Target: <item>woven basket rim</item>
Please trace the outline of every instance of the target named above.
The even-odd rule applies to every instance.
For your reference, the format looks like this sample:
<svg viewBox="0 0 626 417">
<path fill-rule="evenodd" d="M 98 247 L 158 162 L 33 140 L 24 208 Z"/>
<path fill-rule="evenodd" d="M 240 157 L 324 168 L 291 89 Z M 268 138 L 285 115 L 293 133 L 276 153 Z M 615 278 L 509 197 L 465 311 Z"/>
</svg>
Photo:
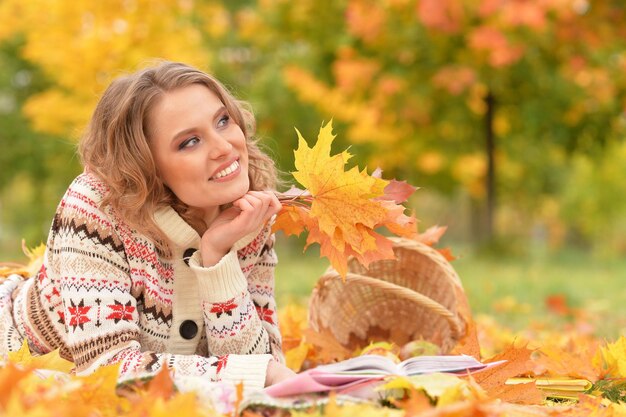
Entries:
<svg viewBox="0 0 626 417">
<path fill-rule="evenodd" d="M 380 279 L 359 274 L 348 272 L 343 283 L 361 283 L 377 289 L 394 296 L 402 298 L 427 309 L 446 320 L 449 324 L 454 337 L 460 337 L 464 330 L 464 325 L 460 321 L 456 314 L 441 304 L 429 297 L 411 289 Z M 325 273 L 319 280 L 320 284 L 331 279 L 342 279 L 339 274 Z"/>
<path fill-rule="evenodd" d="M 456 341 L 460 340 L 465 334 L 470 316 L 466 296 L 459 276 L 444 256 L 435 249 L 423 243 L 411 239 L 392 237 L 394 252 L 403 249 L 416 252 L 429 259 L 422 262 L 417 259 L 424 259 L 419 255 L 412 261 L 412 254 L 403 259 L 402 267 L 396 268 L 396 271 L 406 268 L 406 262 L 415 262 L 416 270 L 433 268 L 439 279 L 438 283 L 446 287 L 431 286 L 436 291 L 452 292 L 441 301 L 447 303 L 448 307 L 418 290 L 386 280 L 385 276 L 367 276 L 368 268 L 360 274 L 362 266 L 358 266 L 359 271 L 348 271 L 344 281 L 346 285 L 363 285 L 370 289 L 356 291 L 354 294 L 359 294 L 356 299 L 363 296 L 363 291 L 372 291 L 390 296 L 404 301 L 398 304 L 404 306 L 402 311 L 406 311 L 406 301 L 430 312 L 444 321 L 432 320 L 440 324 L 430 329 L 448 329 L 443 332 L 448 335 L 443 343 L 449 347 Z M 338 283 L 333 284 L 334 280 L 342 280 L 340 274 L 330 266 L 319 279 L 313 291 L 309 304 L 309 322 L 313 329 L 327 328 L 334 332 L 336 338 L 345 340 L 350 329 L 341 326 L 331 325 L 336 320 L 341 321 L 341 317 L 329 315 L 329 308 L 334 311 L 333 305 L 338 302 L 343 302 L 335 297 L 328 299 L 328 291 L 336 291 Z M 425 285 L 436 285 L 438 284 L 427 280 Z M 352 259 L 348 262 L 353 264 L 357 261 Z M 388 266 L 383 266 L 383 274 Z M 392 267 L 392 275 L 399 272 L 394 272 Z M 437 293 L 428 293 L 432 296 Z"/>
</svg>

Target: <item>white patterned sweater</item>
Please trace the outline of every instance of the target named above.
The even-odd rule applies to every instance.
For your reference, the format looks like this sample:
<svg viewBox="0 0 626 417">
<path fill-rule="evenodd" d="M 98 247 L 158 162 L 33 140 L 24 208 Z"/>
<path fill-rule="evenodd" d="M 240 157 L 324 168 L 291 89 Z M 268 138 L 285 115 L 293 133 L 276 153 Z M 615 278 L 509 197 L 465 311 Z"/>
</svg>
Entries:
<svg viewBox="0 0 626 417">
<path fill-rule="evenodd" d="M 276 262 L 270 225 L 242 240 L 213 267 L 200 267 L 199 246 L 202 237 L 171 208 L 161 209 L 155 215 L 156 222 L 171 240 L 174 257 L 167 259 L 160 256 L 152 242 L 126 225 L 110 207 L 98 207 L 108 187 L 91 174 L 81 174 L 69 187 L 56 212 L 47 244 L 43 266 L 34 279 L 27 280 L 14 292 L 13 315 L 16 329 L 5 342 L 9 350 L 15 350 L 25 337 L 32 351 L 44 354 L 59 347 L 62 356 L 74 362 L 77 374 L 89 374 L 100 365 L 120 363 L 120 380 L 153 375 L 166 363 L 177 375 L 203 376 L 211 380 L 243 381 L 247 389 L 263 388 L 267 365 L 271 357 L 283 362 L 274 295 L 274 269 Z"/>
</svg>

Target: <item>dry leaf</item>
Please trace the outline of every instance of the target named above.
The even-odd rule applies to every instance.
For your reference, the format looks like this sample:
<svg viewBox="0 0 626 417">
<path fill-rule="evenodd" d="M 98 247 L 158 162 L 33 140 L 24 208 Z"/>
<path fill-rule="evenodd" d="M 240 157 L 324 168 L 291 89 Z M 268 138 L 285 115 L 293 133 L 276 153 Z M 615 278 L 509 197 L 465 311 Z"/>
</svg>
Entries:
<svg viewBox="0 0 626 417">
<path fill-rule="evenodd" d="M 148 388 L 145 394 L 149 397 L 154 398 L 162 398 L 166 400 L 172 396 L 174 392 L 174 384 L 168 367 L 164 365 L 156 375 L 150 380 L 148 384 Z"/>
<path fill-rule="evenodd" d="M 437 400 L 437 404 L 446 404 L 467 399 L 472 394 L 468 386 L 468 382 L 454 375 L 441 373 L 435 373 L 424 375 L 416 375 L 408 377 L 398 377 L 394 378 L 377 389 L 382 391 L 387 390 L 401 389 L 406 390 L 423 390 L 432 400 Z"/>
<path fill-rule="evenodd" d="M 308 356 L 310 350 L 314 347 L 310 344 L 306 343 L 302 343 L 296 347 L 289 350 L 285 351 L 285 362 L 288 368 L 289 368 L 295 372 L 299 372 L 302 368 L 304 362 Z"/>
<path fill-rule="evenodd" d="M 533 368 L 533 364 L 531 360 L 531 355 L 533 351 L 525 347 L 519 347 L 511 346 L 508 350 L 490 360 L 495 361 L 505 360 L 505 363 L 485 370 L 477 373 L 474 376 L 475 381 L 484 389 L 489 397 L 494 398 L 498 398 L 505 401 L 528 404 L 539 404 L 543 399 L 543 395 L 534 385 L 534 383 L 515 385 L 505 385 L 506 380 L 513 377 L 527 374 L 531 372 Z"/>
<path fill-rule="evenodd" d="M 451 351 L 450 354 L 463 354 L 471 356 L 479 360 L 481 357 L 476 324 L 472 319 L 467 325 L 466 333 L 463 337 Z"/>
<path fill-rule="evenodd" d="M 452 261 L 456 259 L 456 256 L 453 255 L 451 249 L 449 248 L 438 248 L 440 249 L 435 249 L 448 261 Z"/>
<path fill-rule="evenodd" d="M 31 249 L 27 247 L 24 239 L 22 239 L 22 249 L 24 253 L 29 259 L 29 263 L 27 267 L 28 275 L 30 277 L 34 276 L 40 269 L 43 263 L 43 259 L 45 252 L 46 248 L 45 244 L 41 243 L 37 246 Z"/>
<path fill-rule="evenodd" d="M 287 205 L 283 200 L 283 207 L 280 213 L 277 217 L 272 227 L 274 231 L 281 230 L 286 234 L 299 236 L 305 230 L 305 223 L 308 218 L 308 216 L 304 208 L 299 206 L 293 206 Z"/>
<path fill-rule="evenodd" d="M 382 200 L 389 200 L 399 204 L 406 201 L 418 188 L 409 184 L 405 181 L 399 181 L 394 179 L 389 181 L 389 184 L 385 187 L 383 196 L 376 198 Z M 382 171 L 379 167 L 372 173 L 372 177 L 378 178 L 382 178 Z"/>
<path fill-rule="evenodd" d="M 243 400 L 244 394 L 244 386 L 243 382 L 239 382 L 236 386 L 236 398 L 234 406 L 234 410 L 238 410 Z"/>
<path fill-rule="evenodd" d="M 314 361 L 320 364 L 323 364 L 346 359 L 352 356 L 352 352 L 341 345 L 332 335 L 329 330 L 323 330 L 319 333 L 312 329 L 307 329 L 304 333 L 305 341 L 314 346 L 316 351 Z"/>
<path fill-rule="evenodd" d="M 58 349 L 43 355 L 31 355 L 27 342 L 25 339 L 18 351 L 10 352 L 7 355 L 10 362 L 22 365 L 27 368 L 32 369 L 43 369 L 63 372 L 68 373 L 74 368 L 74 364 L 60 357 Z"/>
<path fill-rule="evenodd" d="M 298 149 L 294 152 L 296 170 L 292 175 L 310 194 L 293 189 L 281 198 L 284 208 L 279 214 L 273 230 L 282 230 L 288 234 L 300 234 L 304 229 L 308 231 L 307 246 L 317 242 L 320 246 L 320 254 L 328 258 L 335 269 L 345 278 L 347 271 L 347 258 L 352 256 L 365 266 L 374 261 L 394 258 L 391 242 L 374 230 L 383 226 L 393 233 L 401 236 L 414 237 L 416 233 L 416 221 L 414 217 L 405 215 L 403 206 L 396 204 L 397 200 L 406 200 L 412 191 L 410 186 L 397 182 L 389 188 L 389 182 L 371 175 L 354 167 L 346 171 L 345 166 L 351 156 L 347 151 L 331 156 L 331 145 L 335 137 L 332 133 L 332 122 L 321 127 L 316 145 L 310 147 L 298 131 L 299 142 Z"/>
<path fill-rule="evenodd" d="M 295 304 L 289 304 L 279 310 L 279 321 L 280 332 L 282 336 L 282 347 L 284 352 L 288 352 L 290 350 L 300 346 L 303 338 L 303 333 L 307 326 L 307 310 L 305 307 Z"/>
<path fill-rule="evenodd" d="M 596 369 L 604 369 L 607 375 L 616 378 L 626 378 L 626 337 L 622 336 L 615 342 L 609 343 L 603 347 L 594 355 L 593 364 Z"/>
<path fill-rule="evenodd" d="M 99 367 L 95 372 L 87 376 L 78 378 L 82 385 L 82 389 L 76 391 L 76 400 L 93 408 L 101 411 L 103 415 L 115 415 L 122 410 L 128 410 L 130 406 L 128 399 L 117 395 L 117 380 L 119 373 L 119 365 L 108 365 Z"/>
<path fill-rule="evenodd" d="M 433 408 L 430 398 L 424 393 L 424 391 L 413 388 L 409 388 L 409 391 L 405 398 L 399 400 L 393 401 L 394 405 L 404 410 L 405 410 L 406 416 L 415 416 L 422 415 L 425 411 Z"/>
<path fill-rule="evenodd" d="M 144 402 L 140 404 L 133 409 L 133 416 L 142 417 L 170 417 L 174 416 L 195 417 L 206 417 L 212 415 L 218 416 L 217 412 L 211 413 L 198 403 L 195 393 L 184 393 L 173 396 L 169 401 L 162 398 L 155 398 L 145 397 Z"/>
<path fill-rule="evenodd" d="M 436 225 L 429 228 L 423 233 L 419 233 L 416 239 L 417 240 L 429 246 L 433 246 L 434 244 L 438 243 L 441 238 L 445 233 L 447 229 L 447 226 L 442 226 Z"/>
<path fill-rule="evenodd" d="M 598 366 L 594 363 L 594 359 L 598 353 L 599 346 L 591 341 L 586 340 L 584 344 L 578 343 L 571 341 L 563 348 L 558 346 L 542 346 L 533 356 L 533 360 L 536 366 L 534 370 L 535 374 L 543 374 L 565 376 L 588 379 L 591 383 L 601 379 L 605 376 L 606 371 L 602 366 Z"/>
<path fill-rule="evenodd" d="M 0 262 L 0 278 L 5 278 L 12 274 L 16 274 L 26 278 L 34 276 L 39 270 L 43 262 L 43 258 L 46 248 L 46 247 L 43 243 L 32 249 L 27 247 L 23 238 L 22 240 L 22 250 L 29 260 L 27 265 L 21 263 L 7 262 Z"/>
<path fill-rule="evenodd" d="M 7 363 L 0 371 L 0 405 L 1 409 L 6 409 L 7 406 L 11 397 L 14 393 L 15 388 L 17 388 L 20 381 L 30 375 L 29 371 L 19 368 L 12 363 Z"/>
</svg>

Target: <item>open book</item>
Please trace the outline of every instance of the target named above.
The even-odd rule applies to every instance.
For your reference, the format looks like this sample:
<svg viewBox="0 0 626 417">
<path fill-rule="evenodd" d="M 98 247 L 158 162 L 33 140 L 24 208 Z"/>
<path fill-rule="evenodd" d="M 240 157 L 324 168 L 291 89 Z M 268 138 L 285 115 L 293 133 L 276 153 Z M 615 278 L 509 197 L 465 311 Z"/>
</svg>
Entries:
<svg viewBox="0 0 626 417">
<path fill-rule="evenodd" d="M 498 365 L 504 362 L 481 363 L 471 356 L 463 355 L 421 356 L 413 357 L 399 363 L 394 363 L 391 359 L 377 355 L 362 355 L 348 360 L 311 369 L 265 389 L 266 394 L 277 397 L 319 392 L 336 391 L 342 393 L 347 393 L 371 382 L 380 381 L 389 376 L 407 376 L 441 372 L 459 374 L 467 374 Z"/>
</svg>

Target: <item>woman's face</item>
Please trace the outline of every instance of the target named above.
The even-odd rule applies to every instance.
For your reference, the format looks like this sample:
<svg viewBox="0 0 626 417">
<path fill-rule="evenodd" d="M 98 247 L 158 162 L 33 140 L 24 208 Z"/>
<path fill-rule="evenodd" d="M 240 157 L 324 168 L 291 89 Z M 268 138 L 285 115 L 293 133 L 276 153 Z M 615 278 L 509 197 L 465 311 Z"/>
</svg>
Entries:
<svg viewBox="0 0 626 417">
<path fill-rule="evenodd" d="M 194 84 L 173 90 L 164 94 L 150 112 L 148 120 L 150 146 L 157 166 L 158 172 L 163 181 L 180 200 L 189 206 L 203 210 L 207 219 L 217 215 L 220 205 L 232 202 L 245 194 L 249 189 L 248 166 L 248 155 L 245 138 L 241 129 L 230 117 L 226 108 L 215 93 L 202 84 Z"/>
</svg>

